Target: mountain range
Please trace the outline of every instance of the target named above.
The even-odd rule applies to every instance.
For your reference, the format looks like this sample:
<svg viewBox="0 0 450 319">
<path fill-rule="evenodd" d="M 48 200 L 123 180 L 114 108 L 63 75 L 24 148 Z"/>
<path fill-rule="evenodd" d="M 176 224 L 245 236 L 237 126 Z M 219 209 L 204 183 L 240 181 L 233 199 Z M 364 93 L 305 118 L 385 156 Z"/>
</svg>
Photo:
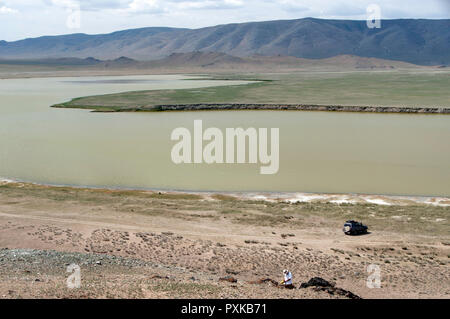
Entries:
<svg viewBox="0 0 450 319">
<path fill-rule="evenodd" d="M 33 67 L 56 68 L 60 70 L 81 70 L 102 71 L 127 69 L 128 71 L 135 70 L 161 72 L 163 73 L 177 71 L 183 72 L 222 71 L 265 72 L 280 72 L 300 70 L 318 70 L 322 69 L 333 70 L 359 70 L 413 69 L 434 68 L 433 66 L 421 66 L 405 62 L 373 58 L 360 57 L 351 55 L 341 55 L 330 58 L 318 59 L 309 59 L 284 56 L 270 56 L 254 55 L 247 57 L 238 57 L 218 52 L 206 52 L 197 51 L 185 53 L 173 53 L 165 58 L 148 61 L 139 61 L 124 56 L 110 60 L 100 60 L 92 57 L 84 58 L 56 58 L 34 59 L 0 59 L 0 66 L 5 65 L 27 67 L 31 71 Z"/>
<path fill-rule="evenodd" d="M 422 65 L 450 65 L 450 20 L 405 19 L 383 20 L 379 29 L 368 29 L 366 21 L 332 20 L 305 18 L 304 19 L 230 24 L 198 29 L 167 28 L 155 27 L 133 29 L 98 35 L 76 34 L 31 38 L 12 42 L 0 41 L 0 59 L 8 59 L 89 58 L 108 60 L 113 60 L 123 56 L 142 61 L 163 59 L 173 54 L 195 52 L 220 52 L 237 58 L 257 55 L 264 56 L 287 56 L 310 59 L 321 59 L 344 55 L 402 61 Z"/>
</svg>

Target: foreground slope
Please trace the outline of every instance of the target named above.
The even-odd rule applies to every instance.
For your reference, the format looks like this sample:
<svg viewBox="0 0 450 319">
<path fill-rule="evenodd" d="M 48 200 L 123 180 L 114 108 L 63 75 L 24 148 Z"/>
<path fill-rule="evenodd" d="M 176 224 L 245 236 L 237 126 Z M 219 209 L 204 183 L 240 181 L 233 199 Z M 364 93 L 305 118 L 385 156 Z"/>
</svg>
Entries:
<svg viewBox="0 0 450 319">
<path fill-rule="evenodd" d="M 420 204 L 383 206 L 372 204 L 334 204 L 320 201 L 292 204 L 281 200 L 271 201 L 253 200 L 218 194 L 193 194 L 50 187 L 26 184 L 0 183 L 0 298 L 266 298 L 343 298 L 337 294 L 332 294 L 312 288 L 288 290 L 280 289 L 274 285 L 281 280 L 282 268 L 289 268 L 293 273 L 296 287 L 314 277 L 320 277 L 363 298 L 448 298 L 450 293 L 448 282 L 450 247 L 447 218 L 450 208 Z M 346 219 L 362 219 L 370 228 L 370 235 L 352 237 L 345 236 L 341 229 Z M 81 289 L 71 290 L 66 288 L 67 266 L 75 262 L 81 267 L 82 285 Z M 381 267 L 382 289 L 370 289 L 366 286 L 367 268 L 371 263 Z M 238 282 L 219 281 L 228 276 L 235 278 Z"/>
</svg>

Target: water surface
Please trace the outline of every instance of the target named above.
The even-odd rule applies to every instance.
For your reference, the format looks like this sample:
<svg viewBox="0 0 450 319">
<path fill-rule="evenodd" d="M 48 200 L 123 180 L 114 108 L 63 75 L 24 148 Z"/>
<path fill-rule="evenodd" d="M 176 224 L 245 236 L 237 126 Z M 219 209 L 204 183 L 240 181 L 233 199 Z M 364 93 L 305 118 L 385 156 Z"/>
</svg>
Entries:
<svg viewBox="0 0 450 319">
<path fill-rule="evenodd" d="M 351 193 L 450 196 L 450 116 L 440 115 L 341 113 L 286 111 L 171 112 L 165 113 L 94 113 L 84 110 L 50 108 L 49 106 L 75 97 L 138 90 L 174 88 L 195 88 L 232 83 L 205 80 L 197 81 L 184 81 L 182 76 L 107 76 L 101 77 L 19 79 L 0 80 L 0 177 L 41 183 L 84 186 L 169 189 L 185 190 L 246 191 Z M 174 143 L 170 139 L 170 134 L 175 127 L 192 128 L 195 119 L 203 119 L 203 127 L 244 127 L 280 127 L 280 169 L 277 175 L 259 175 L 260 164 L 208 165 L 204 164 L 174 165 L 169 154 Z"/>
</svg>

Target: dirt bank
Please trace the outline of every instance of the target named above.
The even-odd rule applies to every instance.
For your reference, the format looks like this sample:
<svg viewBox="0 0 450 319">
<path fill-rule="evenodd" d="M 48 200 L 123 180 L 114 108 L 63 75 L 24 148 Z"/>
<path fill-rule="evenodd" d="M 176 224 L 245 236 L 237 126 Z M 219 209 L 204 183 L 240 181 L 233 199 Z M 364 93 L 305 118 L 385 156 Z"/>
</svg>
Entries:
<svg viewBox="0 0 450 319">
<path fill-rule="evenodd" d="M 188 104 L 166 105 L 161 105 L 146 107 L 119 108 L 113 111 L 112 112 L 143 112 L 166 111 L 210 111 L 233 110 L 275 110 L 279 111 L 283 110 L 296 111 L 316 111 L 339 112 L 355 112 L 378 113 L 396 113 L 419 114 L 450 114 L 450 108 L 432 107 L 392 107 L 370 106 L 350 106 L 328 105 L 312 105 L 290 104 L 240 104 L 229 103 L 225 104 Z M 95 112 L 111 112 L 111 110 L 106 111 L 98 110 Z M 56 105 L 52 107 L 66 107 L 61 105 Z"/>
</svg>

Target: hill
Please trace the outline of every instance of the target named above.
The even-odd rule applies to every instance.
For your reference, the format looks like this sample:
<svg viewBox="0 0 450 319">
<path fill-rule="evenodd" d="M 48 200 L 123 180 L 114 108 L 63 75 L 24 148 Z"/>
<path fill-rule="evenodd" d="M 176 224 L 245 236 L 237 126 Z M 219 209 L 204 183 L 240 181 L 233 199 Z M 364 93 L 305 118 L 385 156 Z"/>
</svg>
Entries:
<svg viewBox="0 0 450 319">
<path fill-rule="evenodd" d="M 372 70 L 417 69 L 431 69 L 436 70 L 436 68 L 427 66 L 421 66 L 405 62 L 372 58 L 367 58 L 350 55 L 342 55 L 330 58 L 320 59 L 308 59 L 285 56 L 267 56 L 255 55 L 248 57 L 238 57 L 219 52 L 203 52 L 197 51 L 186 53 L 174 53 L 162 59 L 147 61 L 138 61 L 124 56 L 113 60 L 101 60 L 90 57 L 84 59 L 80 58 L 57 58 L 14 60 L 0 59 L 0 66 L 13 68 L 17 74 L 17 68 L 22 68 L 26 71 L 37 71 L 36 68 L 45 68 L 46 72 L 69 71 L 111 72 L 120 71 L 152 73 L 197 72 L 232 72 L 236 73 L 251 72 L 281 72 L 325 70 L 329 71 Z"/>
<path fill-rule="evenodd" d="M 352 55 L 362 57 L 395 60 L 424 65 L 448 65 L 450 61 L 450 20 L 403 19 L 395 20 L 383 20 L 381 29 L 368 29 L 365 21 L 329 20 L 307 18 L 303 19 L 230 24 L 198 29 L 160 28 L 145 28 L 128 30 L 99 35 L 76 34 L 57 36 L 47 36 L 11 42 L 0 41 L 0 58 L 11 59 L 64 58 L 68 57 L 106 59 L 113 60 L 123 56 L 138 60 L 152 60 L 165 58 L 174 53 L 186 53 L 198 51 L 209 52 L 221 52 L 238 57 L 246 57 L 255 55 L 270 56 L 291 56 L 299 58 L 318 59 L 330 58 L 340 55 Z"/>
</svg>

